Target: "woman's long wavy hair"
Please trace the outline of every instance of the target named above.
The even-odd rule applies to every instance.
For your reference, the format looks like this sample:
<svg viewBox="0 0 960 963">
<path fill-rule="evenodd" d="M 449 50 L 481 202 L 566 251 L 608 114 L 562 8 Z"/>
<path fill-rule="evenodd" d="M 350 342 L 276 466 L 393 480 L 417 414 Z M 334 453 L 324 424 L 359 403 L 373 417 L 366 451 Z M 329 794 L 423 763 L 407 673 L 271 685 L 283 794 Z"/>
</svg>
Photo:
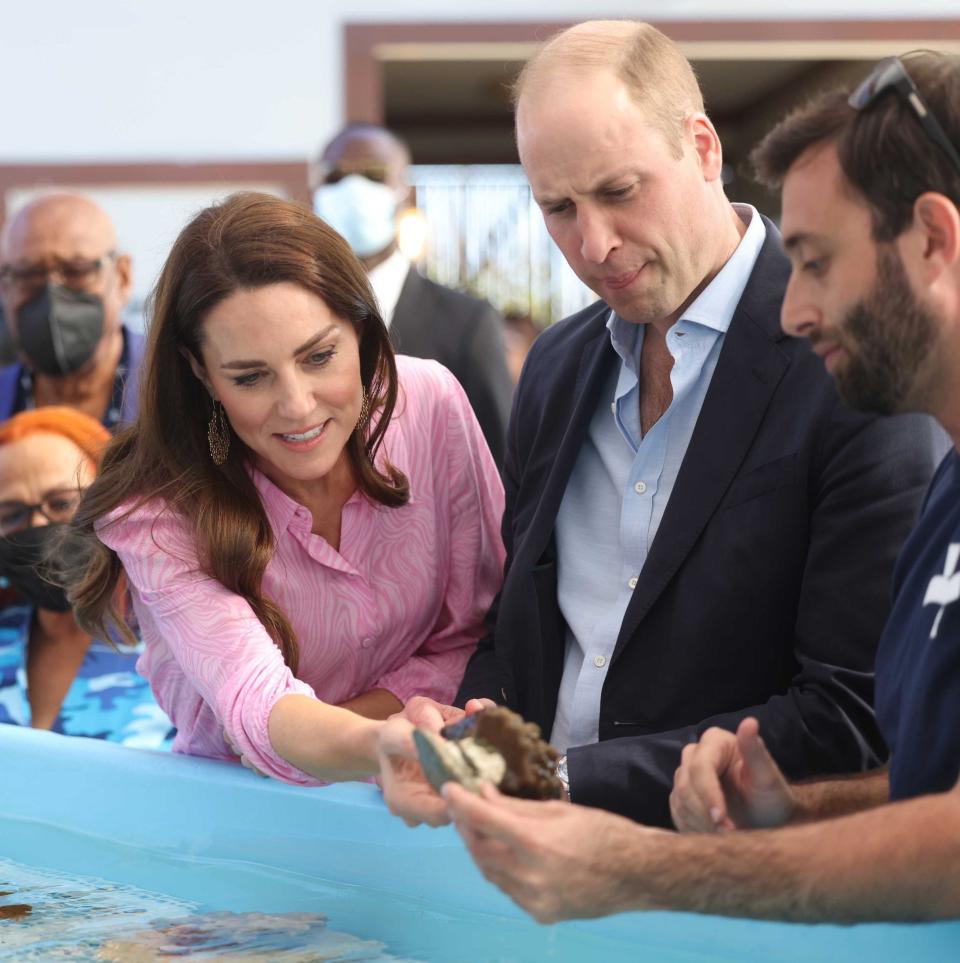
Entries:
<svg viewBox="0 0 960 963">
<path fill-rule="evenodd" d="M 122 517 L 149 500 L 160 499 L 185 519 L 196 534 L 197 554 L 202 570 L 247 601 L 296 674 L 299 654 L 296 637 L 287 616 L 262 591 L 263 574 L 275 550 L 274 536 L 248 469 L 248 449 L 231 430 L 228 460 L 218 468 L 210 457 L 207 428 L 213 405 L 206 389 L 190 368 L 189 355 L 200 362 L 204 318 L 218 304 L 236 291 L 285 282 L 295 283 L 320 297 L 335 315 L 352 323 L 358 333 L 361 381 L 375 416 L 351 434 L 346 449 L 359 489 L 371 499 L 388 506 L 400 506 L 409 499 L 409 485 L 402 473 L 387 463 L 378 467 L 375 460 L 397 400 L 396 366 L 388 335 L 362 267 L 342 238 L 305 207 L 264 194 L 239 193 L 198 213 L 177 238 L 151 297 L 151 313 L 136 422 L 116 436 L 104 456 L 100 474 L 81 502 L 68 535 L 73 551 L 64 553 L 84 560 L 63 574 L 79 625 L 96 637 L 107 638 L 110 624 L 131 637 L 120 616 L 121 565 L 117 555 L 97 539 L 96 526 L 123 505 Z"/>
</svg>

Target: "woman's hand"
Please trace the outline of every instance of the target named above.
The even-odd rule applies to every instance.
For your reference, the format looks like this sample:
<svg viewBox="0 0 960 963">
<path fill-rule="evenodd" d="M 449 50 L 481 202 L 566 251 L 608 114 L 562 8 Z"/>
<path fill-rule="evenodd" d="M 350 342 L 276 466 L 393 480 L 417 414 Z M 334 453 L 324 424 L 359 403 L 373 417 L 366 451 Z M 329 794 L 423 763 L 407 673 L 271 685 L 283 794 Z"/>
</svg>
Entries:
<svg viewBox="0 0 960 963">
<path fill-rule="evenodd" d="M 444 825 L 450 821 L 445 804 L 426 779 L 419 762 L 412 736 L 415 727 L 438 733 L 444 726 L 460 721 L 464 716 L 494 704 L 489 700 L 470 700 L 467 704 L 467 711 L 437 702 L 427 697 L 417 696 L 410 699 L 399 714 L 389 719 L 381 731 L 379 744 L 380 774 L 378 779 L 384 794 L 384 800 L 391 812 L 401 818 L 410 826 L 425 824 L 432 826 Z"/>
<path fill-rule="evenodd" d="M 409 827 L 425 824 L 431 826 L 445 825 L 450 821 L 445 803 L 428 782 L 419 763 L 413 740 L 414 726 L 406 715 L 406 708 L 403 714 L 396 715 L 385 723 L 380 732 L 379 749 L 380 773 L 378 780 L 383 792 L 385 802 L 391 813 L 401 818 Z M 414 708 L 412 714 L 421 719 L 429 719 L 431 725 L 436 723 L 440 707 L 434 702 L 431 707 L 423 705 Z"/>
</svg>

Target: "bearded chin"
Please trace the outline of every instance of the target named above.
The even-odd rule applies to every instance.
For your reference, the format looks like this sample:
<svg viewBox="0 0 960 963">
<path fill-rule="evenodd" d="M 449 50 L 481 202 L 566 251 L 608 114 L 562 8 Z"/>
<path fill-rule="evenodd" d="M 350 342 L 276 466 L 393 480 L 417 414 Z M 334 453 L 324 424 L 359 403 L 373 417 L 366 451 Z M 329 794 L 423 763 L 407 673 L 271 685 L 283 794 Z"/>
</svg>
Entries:
<svg viewBox="0 0 960 963">
<path fill-rule="evenodd" d="M 934 318 L 914 296 L 899 257 L 882 248 L 878 255 L 878 279 L 870 293 L 851 309 L 839 327 L 848 362 L 837 372 L 837 388 L 844 401 L 857 410 L 885 415 L 928 409 L 923 386 L 929 381 L 923 376 L 930 368 L 936 347 L 938 329 Z"/>
<path fill-rule="evenodd" d="M 909 390 L 909 374 L 901 369 L 878 337 L 878 332 L 870 330 L 875 317 L 866 302 L 859 302 L 847 316 L 843 325 L 844 331 L 852 333 L 868 328 L 867 340 L 860 334 L 851 340 L 855 346 L 847 355 L 847 363 L 837 372 L 836 383 L 839 394 L 846 404 L 856 410 L 884 415 L 890 415 L 901 412 L 904 398 Z"/>
</svg>

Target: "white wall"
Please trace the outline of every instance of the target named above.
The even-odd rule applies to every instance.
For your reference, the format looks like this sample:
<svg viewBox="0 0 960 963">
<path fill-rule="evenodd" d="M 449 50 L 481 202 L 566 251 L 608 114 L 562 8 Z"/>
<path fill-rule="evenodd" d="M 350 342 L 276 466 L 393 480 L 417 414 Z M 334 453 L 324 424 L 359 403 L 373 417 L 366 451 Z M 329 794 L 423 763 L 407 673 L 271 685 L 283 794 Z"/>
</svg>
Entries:
<svg viewBox="0 0 960 963">
<path fill-rule="evenodd" d="M 605 0 L 602 9 L 589 0 L 419 0 L 255 0 L 0 0 L 0 163 L 234 159 L 299 159 L 312 153 L 342 122 L 342 26 L 345 21 L 563 20 L 602 15 L 673 19 L 802 17 L 809 18 L 957 17 L 957 0 L 868 0 L 780 0 L 773 13 L 768 0 L 663 0 Z"/>
</svg>

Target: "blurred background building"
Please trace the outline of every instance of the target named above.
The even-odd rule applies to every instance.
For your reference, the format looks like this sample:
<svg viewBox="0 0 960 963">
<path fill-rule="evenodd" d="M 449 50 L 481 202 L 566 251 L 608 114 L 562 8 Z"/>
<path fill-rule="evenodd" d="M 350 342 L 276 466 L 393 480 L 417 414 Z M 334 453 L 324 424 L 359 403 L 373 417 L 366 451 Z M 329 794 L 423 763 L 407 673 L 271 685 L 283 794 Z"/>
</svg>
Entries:
<svg viewBox="0 0 960 963">
<path fill-rule="evenodd" d="M 602 10 L 584 0 L 465 0 L 411 0 L 403 5 L 372 0 L 138 0 L 92 0 L 85 4 L 38 0 L 3 4 L 0 74 L 4 103 L 0 146 L 0 221 L 36 193 L 62 187 L 88 192 L 109 211 L 136 266 L 133 324 L 177 230 L 194 210 L 236 189 L 255 188 L 309 201 L 307 166 L 322 144 L 346 121 L 383 122 L 408 140 L 413 151 L 417 212 L 405 228 L 405 246 L 435 280 L 482 294 L 512 318 L 511 337 L 520 338 L 593 300 L 552 248 L 516 160 L 507 86 L 536 45 L 560 27 L 592 16 L 639 17 L 653 22 L 680 43 L 701 77 L 708 109 L 725 144 L 727 193 L 777 217 L 776 202 L 751 183 L 743 164 L 748 151 L 778 116 L 819 87 L 860 76 L 881 56 L 921 47 L 960 51 L 960 12 L 954 0 L 873 0 L 840 4 L 833 0 L 786 0 L 776 5 L 749 0 L 610 1 Z"/>
</svg>

